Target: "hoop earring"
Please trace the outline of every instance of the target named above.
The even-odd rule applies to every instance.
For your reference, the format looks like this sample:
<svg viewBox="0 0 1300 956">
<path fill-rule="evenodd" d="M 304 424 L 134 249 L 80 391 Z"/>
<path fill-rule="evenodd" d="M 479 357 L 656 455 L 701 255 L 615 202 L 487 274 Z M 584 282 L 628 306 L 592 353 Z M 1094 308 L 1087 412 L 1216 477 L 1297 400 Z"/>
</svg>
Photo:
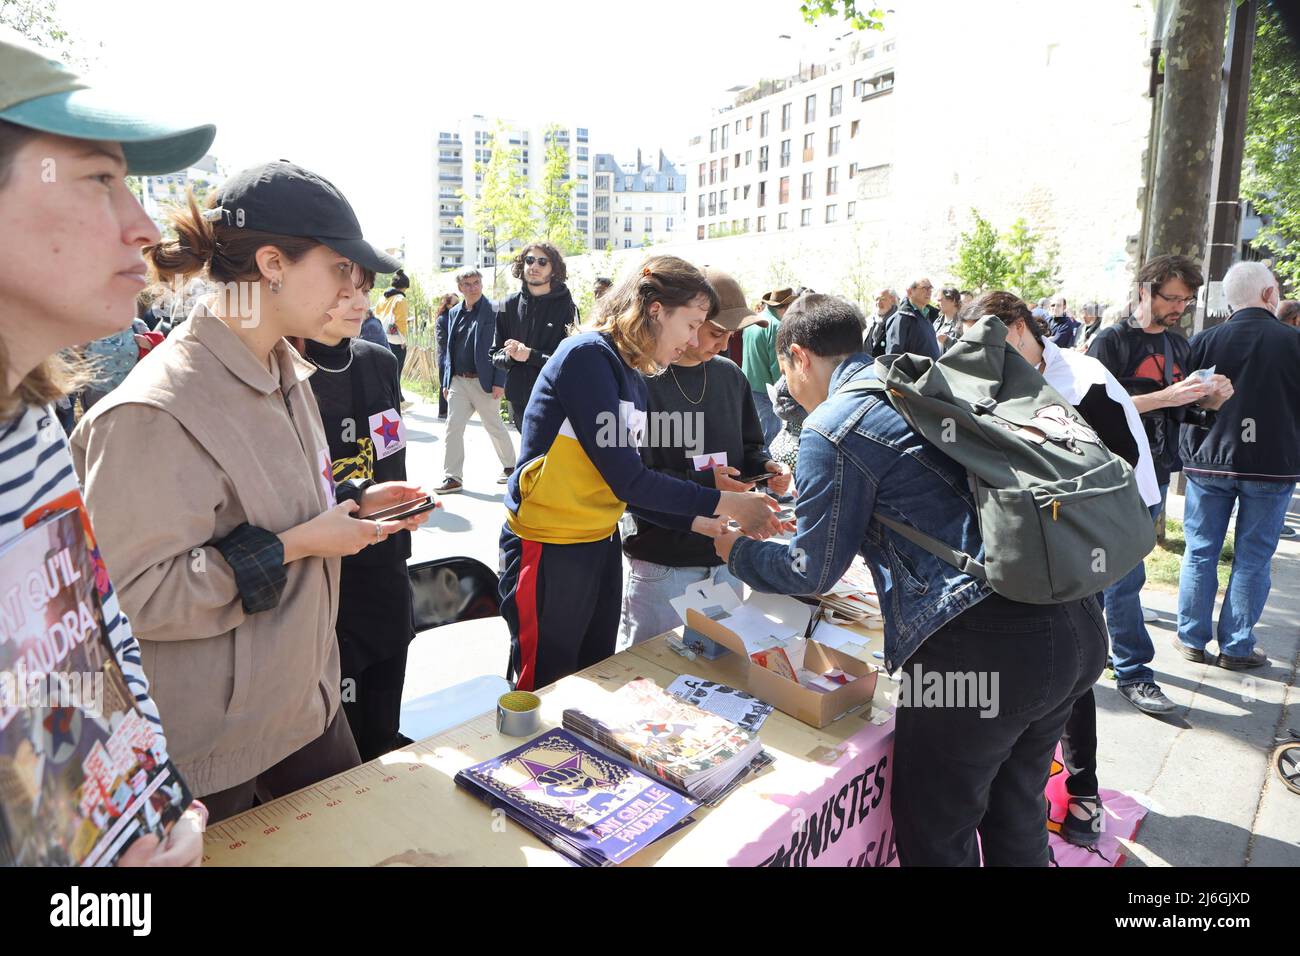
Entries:
<svg viewBox="0 0 1300 956">
<path fill-rule="evenodd" d="M 277 294 L 281 291 L 282 281 L 279 277 L 275 277 L 269 281 L 269 289 L 272 294 Z"/>
</svg>

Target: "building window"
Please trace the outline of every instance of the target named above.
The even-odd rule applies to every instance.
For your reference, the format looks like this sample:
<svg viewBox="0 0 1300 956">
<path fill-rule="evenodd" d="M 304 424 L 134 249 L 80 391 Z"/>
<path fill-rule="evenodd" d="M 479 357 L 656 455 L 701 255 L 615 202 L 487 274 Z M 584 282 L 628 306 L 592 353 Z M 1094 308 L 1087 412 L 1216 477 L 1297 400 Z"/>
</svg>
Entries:
<svg viewBox="0 0 1300 956">
<path fill-rule="evenodd" d="M 828 224 L 833 223 L 837 221 L 837 204 L 831 204 L 826 206 L 825 213 L 825 222 Z"/>
<path fill-rule="evenodd" d="M 855 139 L 858 134 L 860 121 L 854 119 L 851 124 L 851 130 L 850 137 Z"/>
<path fill-rule="evenodd" d="M 781 125 L 781 131 L 786 131 L 790 128 L 792 116 L 792 103 L 787 103 L 782 106 Z"/>
<path fill-rule="evenodd" d="M 761 180 L 758 184 L 758 189 L 756 199 L 756 206 L 759 208 L 763 208 L 766 204 L 766 182 Z"/>
<path fill-rule="evenodd" d="M 856 97 L 861 97 L 866 95 L 869 91 L 867 80 L 864 78 L 854 80 L 853 91 L 853 95 Z"/>
<path fill-rule="evenodd" d="M 706 215 L 705 209 L 706 197 L 702 192 L 697 199 L 699 199 L 698 208 L 698 217 L 702 218 Z"/>
<path fill-rule="evenodd" d="M 665 230 L 671 231 L 674 225 L 674 221 L 673 217 L 667 217 L 665 221 Z"/>
<path fill-rule="evenodd" d="M 653 217 L 649 216 L 645 216 L 645 231 L 648 233 L 653 231 Z"/>
<path fill-rule="evenodd" d="M 716 192 L 710 192 L 708 199 L 708 215 L 712 216 L 716 215 L 717 207 L 717 196 Z"/>
<path fill-rule="evenodd" d="M 623 242 L 623 246 L 625 249 L 632 248 L 632 240 L 624 238 Z"/>
<path fill-rule="evenodd" d="M 778 216 L 778 224 L 777 226 L 778 230 L 784 230 L 788 228 L 788 213 L 781 212 Z"/>
<path fill-rule="evenodd" d="M 756 232 L 766 232 L 766 216 L 759 216 L 756 220 Z"/>
<path fill-rule="evenodd" d="M 588 161 L 588 147 L 579 146 L 577 149 L 577 157 L 578 161 Z"/>
<path fill-rule="evenodd" d="M 805 123 L 810 123 L 815 122 L 816 116 L 816 94 L 806 96 L 805 105 Z"/>
<path fill-rule="evenodd" d="M 717 160 L 712 160 L 709 164 L 709 171 L 708 182 L 711 186 L 716 183 L 717 171 Z"/>
<path fill-rule="evenodd" d="M 744 164 L 747 166 L 751 164 L 752 160 L 752 150 L 746 150 L 744 154 Z"/>
<path fill-rule="evenodd" d="M 734 201 L 740 198 L 740 187 L 738 186 L 733 188 L 733 193 L 732 197 Z"/>
<path fill-rule="evenodd" d="M 768 153 L 769 147 L 765 145 L 759 148 L 758 169 L 759 173 L 764 173 L 768 170 L 769 162 Z"/>
<path fill-rule="evenodd" d="M 863 59 L 870 59 L 875 57 L 876 53 L 876 49 L 874 46 L 867 49 L 863 55 Z"/>
<path fill-rule="evenodd" d="M 804 162 L 810 162 L 814 157 L 814 133 L 809 133 L 804 135 L 802 158 Z"/>
<path fill-rule="evenodd" d="M 810 172 L 803 174 L 802 179 L 801 198 L 806 201 L 812 197 L 813 184 L 812 180 L 813 174 Z"/>
<path fill-rule="evenodd" d="M 788 139 L 781 141 L 780 167 L 783 168 L 790 166 L 791 152 L 791 141 Z"/>
<path fill-rule="evenodd" d="M 703 240 L 705 236 L 705 226 L 700 224 L 697 228 L 697 234 L 696 236 L 697 240 Z"/>
<path fill-rule="evenodd" d="M 895 41 L 889 41 L 884 44 L 883 48 L 883 52 L 892 52 L 895 48 Z"/>
<path fill-rule="evenodd" d="M 723 150 L 727 149 L 729 144 L 729 139 L 730 125 L 723 125 L 721 128 L 721 140 L 720 145 Z"/>
<path fill-rule="evenodd" d="M 750 116 L 745 119 L 745 129 L 747 132 L 751 130 L 753 122 L 753 118 L 754 117 Z"/>
<path fill-rule="evenodd" d="M 608 196 L 597 196 L 595 199 L 595 210 L 598 212 L 608 212 L 610 204 Z"/>
<path fill-rule="evenodd" d="M 831 89 L 830 98 L 830 116 L 834 117 L 840 114 L 842 110 L 842 86 L 837 86 Z"/>
<path fill-rule="evenodd" d="M 741 120 L 737 119 L 735 122 L 735 133 L 739 134 L 741 130 Z"/>
<path fill-rule="evenodd" d="M 595 241 L 595 248 L 598 250 L 606 250 L 608 247 L 608 238 L 597 238 Z"/>
<path fill-rule="evenodd" d="M 727 210 L 727 201 L 726 190 L 719 192 L 719 197 L 718 210 L 719 214 L 726 214 Z"/>
<path fill-rule="evenodd" d="M 725 156 L 721 159 L 720 176 L 720 182 L 726 182 L 728 178 L 728 173 L 730 157 Z"/>
<path fill-rule="evenodd" d="M 832 157 L 838 154 L 840 146 L 840 126 L 832 126 L 828 133 L 828 157 Z"/>
<path fill-rule="evenodd" d="M 608 217 L 596 217 L 595 222 L 595 231 L 599 233 L 607 233 L 609 230 L 609 221 Z"/>
<path fill-rule="evenodd" d="M 838 167 L 830 167 L 827 169 L 826 182 L 826 196 L 832 196 L 837 195 L 838 189 Z"/>
<path fill-rule="evenodd" d="M 811 226 L 812 222 L 812 208 L 806 208 L 801 210 L 800 223 L 801 227 Z"/>
<path fill-rule="evenodd" d="M 846 219 L 854 219 L 856 208 L 856 201 L 851 201 L 846 204 Z"/>
<path fill-rule="evenodd" d="M 769 117 L 770 111 L 763 111 L 760 115 L 760 137 L 766 137 L 769 132 Z"/>
<path fill-rule="evenodd" d="M 710 131 L 710 152 L 716 152 L 718 147 L 717 145 L 718 131 L 716 127 Z"/>
<path fill-rule="evenodd" d="M 575 211 L 577 215 L 587 215 L 589 210 L 588 209 L 588 202 L 577 202 Z"/>
<path fill-rule="evenodd" d="M 625 232 L 632 232 L 632 217 L 624 217 L 623 230 Z"/>
<path fill-rule="evenodd" d="M 779 204 L 786 204 L 789 200 L 789 188 L 790 176 L 780 177 L 779 186 Z"/>
</svg>

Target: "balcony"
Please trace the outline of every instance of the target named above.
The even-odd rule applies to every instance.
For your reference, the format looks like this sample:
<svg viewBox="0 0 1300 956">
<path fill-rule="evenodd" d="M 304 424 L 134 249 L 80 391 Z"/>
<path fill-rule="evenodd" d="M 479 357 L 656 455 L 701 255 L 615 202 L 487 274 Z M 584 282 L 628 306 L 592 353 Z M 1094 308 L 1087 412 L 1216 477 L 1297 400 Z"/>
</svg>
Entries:
<svg viewBox="0 0 1300 956">
<path fill-rule="evenodd" d="M 449 173 L 440 173 L 438 178 L 440 182 L 460 182 L 462 179 L 461 175 Z"/>
</svg>

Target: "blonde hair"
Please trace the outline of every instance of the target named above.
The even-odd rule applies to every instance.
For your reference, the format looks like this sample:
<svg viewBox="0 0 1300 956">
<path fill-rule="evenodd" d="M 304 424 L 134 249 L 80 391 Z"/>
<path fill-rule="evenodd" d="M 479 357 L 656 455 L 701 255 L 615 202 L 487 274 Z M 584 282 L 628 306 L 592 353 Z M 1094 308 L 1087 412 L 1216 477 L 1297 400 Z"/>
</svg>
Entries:
<svg viewBox="0 0 1300 956">
<path fill-rule="evenodd" d="M 720 306 L 717 294 L 697 267 L 673 255 L 650 256 L 614 289 L 597 301 L 598 311 L 584 330 L 607 333 L 627 364 L 643 374 L 654 376 L 664 370 L 654 359 L 655 346 L 660 329 L 659 323 L 650 316 L 650 306 L 657 301 L 665 311 L 685 306 L 701 298 L 707 301 L 707 319 L 718 314 Z"/>
</svg>

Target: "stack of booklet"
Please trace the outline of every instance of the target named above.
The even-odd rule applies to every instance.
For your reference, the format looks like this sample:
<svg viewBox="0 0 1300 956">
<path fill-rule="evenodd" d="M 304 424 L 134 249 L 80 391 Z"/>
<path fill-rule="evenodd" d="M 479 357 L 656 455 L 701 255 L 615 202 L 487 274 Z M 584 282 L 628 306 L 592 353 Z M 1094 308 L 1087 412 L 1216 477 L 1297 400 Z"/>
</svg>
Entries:
<svg viewBox="0 0 1300 956">
<path fill-rule="evenodd" d="M 874 581 L 860 555 L 855 557 L 850 567 L 833 588 L 821 597 L 820 604 L 833 613 L 835 619 L 846 623 L 859 624 L 872 629 L 884 627 Z"/>
<path fill-rule="evenodd" d="M 628 683 L 600 705 L 598 715 L 571 708 L 564 711 L 562 726 L 625 759 L 697 801 L 708 804 L 718 802 L 752 773 L 772 762 L 763 750 L 757 733 L 667 693 L 651 680 L 641 678 Z"/>
<path fill-rule="evenodd" d="M 623 862 L 658 839 L 688 823 L 697 803 L 634 769 L 624 761 L 611 758 L 565 730 L 554 729 L 501 756 L 460 771 L 454 783 L 505 814 L 572 861 L 584 866 L 605 866 Z"/>
</svg>

